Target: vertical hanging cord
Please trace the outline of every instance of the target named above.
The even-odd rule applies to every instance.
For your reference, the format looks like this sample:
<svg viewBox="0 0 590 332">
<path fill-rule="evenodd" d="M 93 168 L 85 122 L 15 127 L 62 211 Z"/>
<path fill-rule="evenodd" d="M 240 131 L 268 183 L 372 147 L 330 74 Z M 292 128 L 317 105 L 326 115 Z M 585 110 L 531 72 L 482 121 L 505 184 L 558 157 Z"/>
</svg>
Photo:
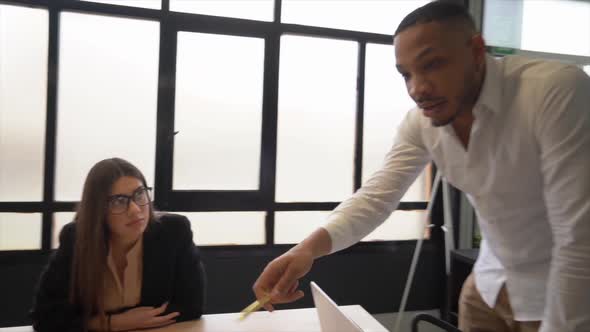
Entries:
<svg viewBox="0 0 590 332">
<path fill-rule="evenodd" d="M 402 299 L 393 331 L 396 332 L 400 332 L 400 325 L 413 279 L 413 276 L 418 262 L 419 256 L 421 249 L 423 240 L 423 236 L 420 236 L 417 241 L 412 260 Z M 437 171 L 431 193 L 431 197 L 428 203 L 427 208 L 427 214 L 425 218 L 422 222 L 421 230 L 425 230 L 426 226 L 426 221 L 430 218 L 435 199 L 439 184 L 441 181 L 441 176 L 440 171 Z"/>
<path fill-rule="evenodd" d="M 446 272 L 447 278 L 450 277 L 450 255 L 451 251 L 455 249 L 454 242 L 454 237 L 452 217 L 451 200 L 450 191 L 450 187 L 447 181 L 443 179 L 443 198 L 444 224 L 442 228 L 445 233 L 445 262 Z"/>
</svg>

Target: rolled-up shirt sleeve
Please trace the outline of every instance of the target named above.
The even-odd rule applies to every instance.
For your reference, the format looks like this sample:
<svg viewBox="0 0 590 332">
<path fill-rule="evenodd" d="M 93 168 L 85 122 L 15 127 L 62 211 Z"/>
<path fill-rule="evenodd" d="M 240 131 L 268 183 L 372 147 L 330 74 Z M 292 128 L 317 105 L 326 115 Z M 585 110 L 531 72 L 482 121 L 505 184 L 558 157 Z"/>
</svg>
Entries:
<svg viewBox="0 0 590 332">
<path fill-rule="evenodd" d="M 331 253 L 348 247 L 361 240 L 383 222 L 397 207 L 404 194 L 430 160 L 430 156 L 421 139 L 421 132 L 420 115 L 417 110 L 411 110 L 399 127 L 393 146 L 387 154 L 382 167 L 371 176 L 351 197 L 339 204 L 329 216 L 323 227 L 329 232 L 332 242 Z"/>
<path fill-rule="evenodd" d="M 572 67 L 547 78 L 544 90 L 544 100 L 535 123 L 535 128 L 541 159 L 541 169 L 543 176 L 544 197 L 553 234 L 554 244 L 547 288 L 545 313 L 540 332 L 575 332 L 590 331 L 590 144 L 590 78 L 577 68 Z"/>
</svg>

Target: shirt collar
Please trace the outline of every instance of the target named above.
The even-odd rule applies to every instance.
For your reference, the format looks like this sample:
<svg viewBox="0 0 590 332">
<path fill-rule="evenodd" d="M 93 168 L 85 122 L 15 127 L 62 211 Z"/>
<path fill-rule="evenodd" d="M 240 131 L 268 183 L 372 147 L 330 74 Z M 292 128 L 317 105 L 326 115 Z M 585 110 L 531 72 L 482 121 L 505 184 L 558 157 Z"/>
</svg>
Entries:
<svg viewBox="0 0 590 332">
<path fill-rule="evenodd" d="M 497 59 L 490 55 L 486 55 L 486 71 L 484 80 L 480 94 L 476 103 L 474 106 L 474 113 L 481 109 L 485 109 L 495 113 L 501 112 L 502 96 L 502 92 L 501 87 L 502 83 L 501 76 L 501 60 Z"/>
<path fill-rule="evenodd" d="M 496 114 L 500 112 L 502 103 L 501 99 L 502 95 L 501 85 L 502 87 L 502 65 L 501 60 L 497 59 L 490 55 L 486 54 L 486 70 L 483 84 L 477 100 L 473 108 L 473 113 L 476 118 L 483 112 L 489 112 Z M 440 128 L 443 132 L 450 135 L 454 135 L 456 133 L 450 124 Z"/>
</svg>

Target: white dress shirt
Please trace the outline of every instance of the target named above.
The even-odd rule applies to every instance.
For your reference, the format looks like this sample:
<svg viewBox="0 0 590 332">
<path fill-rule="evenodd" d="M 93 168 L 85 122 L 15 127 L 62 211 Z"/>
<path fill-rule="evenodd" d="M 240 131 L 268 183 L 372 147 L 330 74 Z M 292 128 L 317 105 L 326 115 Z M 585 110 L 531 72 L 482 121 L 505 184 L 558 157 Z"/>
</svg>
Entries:
<svg viewBox="0 0 590 332">
<path fill-rule="evenodd" d="M 479 257 L 474 267 L 477 288 L 488 305 L 494 306 L 498 292 L 505 282 L 516 321 L 543 320 L 540 332 L 590 331 L 590 78 L 578 67 L 508 55 L 501 59 L 487 58 L 485 79 L 479 98 L 473 110 L 474 120 L 467 150 L 460 142 L 451 126 L 434 127 L 418 108 L 410 111 L 399 128 L 396 139 L 381 168 L 350 198 L 342 202 L 329 217 L 324 227 L 331 236 L 333 253 L 356 243 L 382 223 L 397 206 L 404 193 L 429 161 L 433 160 L 448 182 L 466 193 L 476 211 L 483 239 Z"/>
</svg>

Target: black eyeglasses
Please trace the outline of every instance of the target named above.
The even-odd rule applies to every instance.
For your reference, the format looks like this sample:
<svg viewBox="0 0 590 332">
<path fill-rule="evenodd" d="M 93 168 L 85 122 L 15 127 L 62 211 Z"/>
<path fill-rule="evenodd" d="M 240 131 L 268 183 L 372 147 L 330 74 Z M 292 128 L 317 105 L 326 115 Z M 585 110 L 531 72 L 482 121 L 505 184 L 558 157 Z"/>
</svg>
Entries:
<svg viewBox="0 0 590 332">
<path fill-rule="evenodd" d="M 147 187 L 139 187 L 130 196 L 121 194 L 117 195 L 110 196 L 107 203 L 109 212 L 112 214 L 120 214 L 125 213 L 128 209 L 131 200 L 139 206 L 144 206 L 150 204 L 149 191 L 153 188 Z"/>
</svg>

